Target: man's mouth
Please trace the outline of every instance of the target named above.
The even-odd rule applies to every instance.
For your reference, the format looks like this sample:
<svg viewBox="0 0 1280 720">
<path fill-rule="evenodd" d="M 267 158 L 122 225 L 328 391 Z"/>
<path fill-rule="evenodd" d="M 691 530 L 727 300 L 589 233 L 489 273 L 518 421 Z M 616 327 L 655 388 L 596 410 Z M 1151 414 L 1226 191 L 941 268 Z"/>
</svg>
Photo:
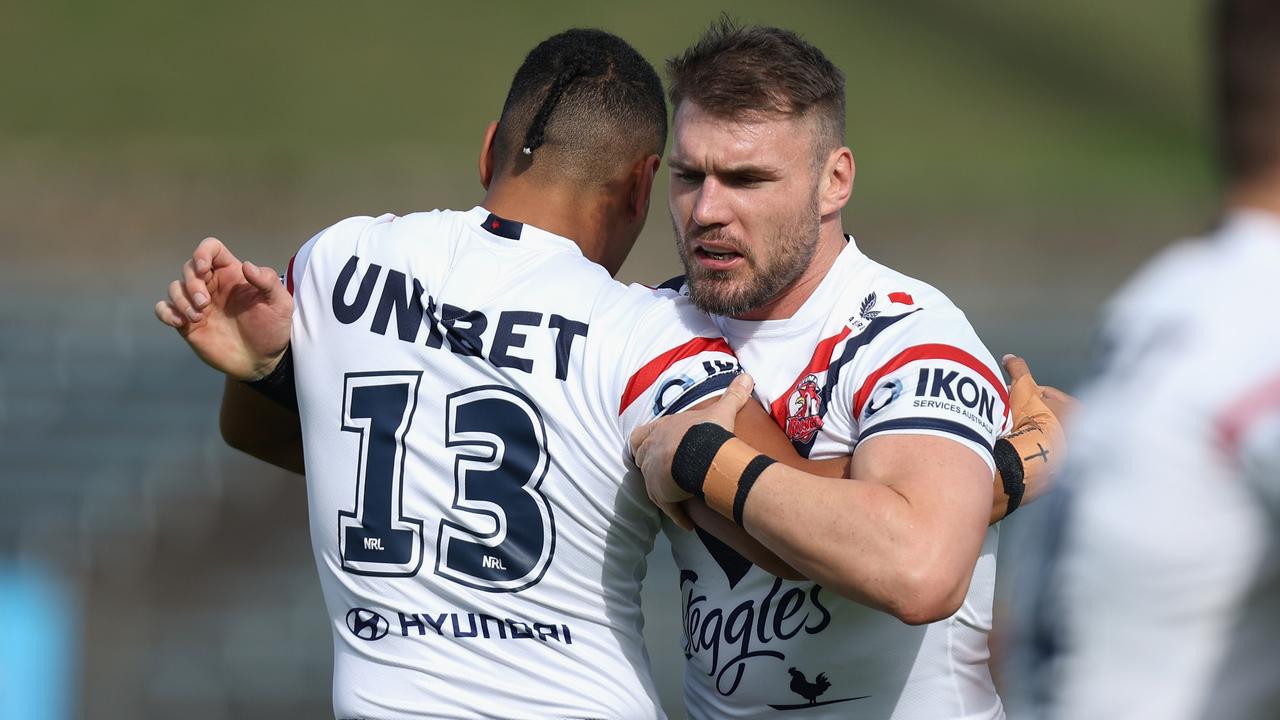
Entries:
<svg viewBox="0 0 1280 720">
<path fill-rule="evenodd" d="M 719 271 L 730 270 L 744 261 L 743 255 L 729 248 L 723 247 L 710 247 L 703 245 L 697 245 L 694 250 L 693 255 L 699 264 L 708 270 Z"/>
</svg>

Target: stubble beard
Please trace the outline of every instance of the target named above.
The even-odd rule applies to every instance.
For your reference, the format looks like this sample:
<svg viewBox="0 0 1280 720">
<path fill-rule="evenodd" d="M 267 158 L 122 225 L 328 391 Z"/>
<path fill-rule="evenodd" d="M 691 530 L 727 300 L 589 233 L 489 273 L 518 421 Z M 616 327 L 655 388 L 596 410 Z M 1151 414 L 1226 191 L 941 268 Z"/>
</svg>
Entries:
<svg viewBox="0 0 1280 720">
<path fill-rule="evenodd" d="M 708 231 L 702 237 L 728 240 L 742 255 L 745 267 L 731 271 L 710 270 L 688 257 L 684 235 L 673 217 L 673 227 L 680 259 L 685 270 L 690 300 L 699 309 L 710 314 L 733 318 L 749 313 L 769 303 L 794 284 L 809 266 L 816 251 L 820 225 L 817 195 L 815 191 L 806 208 L 779 227 L 764 246 L 775 249 L 768 261 L 762 265 L 753 253 L 732 238 L 715 229 Z"/>
</svg>

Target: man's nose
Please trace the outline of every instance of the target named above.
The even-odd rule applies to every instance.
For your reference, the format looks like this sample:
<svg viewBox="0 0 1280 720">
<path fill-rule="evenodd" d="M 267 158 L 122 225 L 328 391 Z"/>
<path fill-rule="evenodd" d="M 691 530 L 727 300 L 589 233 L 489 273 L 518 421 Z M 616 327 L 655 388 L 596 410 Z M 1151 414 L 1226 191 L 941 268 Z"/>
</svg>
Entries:
<svg viewBox="0 0 1280 720">
<path fill-rule="evenodd" d="M 726 200 L 725 189 L 714 177 L 707 177 L 701 185 L 698 191 L 693 208 L 692 219 L 699 226 L 727 225 L 731 219 Z"/>
</svg>

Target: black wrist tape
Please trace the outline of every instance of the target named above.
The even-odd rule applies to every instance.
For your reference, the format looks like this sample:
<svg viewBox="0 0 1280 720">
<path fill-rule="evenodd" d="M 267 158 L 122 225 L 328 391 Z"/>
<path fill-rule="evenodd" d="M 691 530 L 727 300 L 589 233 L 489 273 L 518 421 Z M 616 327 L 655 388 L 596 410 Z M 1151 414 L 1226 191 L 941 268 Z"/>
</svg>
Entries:
<svg viewBox="0 0 1280 720">
<path fill-rule="evenodd" d="M 291 345 L 288 345 L 280 360 L 270 374 L 259 380 L 244 383 L 248 386 L 274 402 L 288 410 L 297 411 L 298 405 L 292 357 Z"/>
<path fill-rule="evenodd" d="M 704 496 L 703 488 L 709 468 L 717 453 L 724 444 L 734 437 L 732 433 L 713 423 L 705 422 L 693 426 L 685 433 L 673 456 L 671 470 L 672 476 L 677 485 L 686 491 L 700 498 Z"/>
<path fill-rule="evenodd" d="M 732 513 L 734 522 L 740 526 L 744 526 L 743 517 L 747 497 L 761 473 L 776 461 L 766 455 L 760 454 L 753 458 L 741 475 L 734 499 Z"/>
<path fill-rule="evenodd" d="M 995 443 L 993 449 L 993 457 L 997 470 L 1000 475 L 1005 493 L 1008 497 L 1008 502 L 1005 517 L 1013 513 L 1020 504 L 1025 491 L 1024 468 L 1022 460 L 1018 451 L 1010 441 L 1004 438 L 999 438 Z"/>
<path fill-rule="evenodd" d="M 683 437 L 672 459 L 672 476 L 678 486 L 705 501 L 714 510 L 742 525 L 746 501 L 755 483 L 764 470 L 774 463 L 773 459 L 759 453 L 725 429 L 712 423 L 701 423 L 690 428 Z"/>
</svg>

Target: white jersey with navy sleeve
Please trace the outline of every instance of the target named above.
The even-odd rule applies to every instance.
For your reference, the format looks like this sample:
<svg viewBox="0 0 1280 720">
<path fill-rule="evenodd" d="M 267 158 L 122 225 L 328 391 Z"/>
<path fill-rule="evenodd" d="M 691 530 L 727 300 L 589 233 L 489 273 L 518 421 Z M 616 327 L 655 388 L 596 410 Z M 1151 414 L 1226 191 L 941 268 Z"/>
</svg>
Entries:
<svg viewBox="0 0 1280 720">
<path fill-rule="evenodd" d="M 682 578 L 686 702 L 693 718 L 857 718 L 926 720 L 1003 717 L 987 666 L 998 531 L 988 531 L 966 600 L 955 616 L 927 626 L 911 627 L 887 614 L 843 598 L 814 583 L 787 581 L 771 576 L 704 532 L 685 532 L 667 524 Z M 803 456 L 818 459 L 850 455 L 860 440 L 883 433 L 936 435 L 960 442 L 992 465 L 991 447 L 1007 424 L 1007 392 L 993 360 L 959 310 L 940 291 L 867 259 L 851 239 L 820 286 L 792 318 L 757 322 L 716 319 L 755 384 L 755 393 Z"/>
<path fill-rule="evenodd" d="M 1215 719 L 1272 718 L 1280 711 L 1280 433 L 1280 283 L 1280 216 L 1243 212 L 1232 215 L 1212 237 L 1172 247 L 1134 279 L 1111 304 L 1102 334 L 1104 349 L 1098 371 L 1081 394 L 1082 408 L 1067 432 L 1072 444 L 1061 545 L 1052 586 L 1058 602 L 1047 626 L 1056 627 L 1062 655 L 1045 663 L 1040 683 L 1048 692 L 1052 718 Z"/>
<path fill-rule="evenodd" d="M 568 239 L 475 210 L 345 219 L 306 243 L 291 263 L 287 278 L 296 303 L 292 339 L 305 448 L 311 535 L 334 637 L 334 707 L 340 718 L 500 717 L 505 718 L 660 718 L 642 638 L 639 589 L 659 520 L 629 455 L 628 436 L 638 425 L 724 391 L 737 369 L 736 359 L 710 320 L 687 303 L 643 287 L 618 284 Z"/>
</svg>

